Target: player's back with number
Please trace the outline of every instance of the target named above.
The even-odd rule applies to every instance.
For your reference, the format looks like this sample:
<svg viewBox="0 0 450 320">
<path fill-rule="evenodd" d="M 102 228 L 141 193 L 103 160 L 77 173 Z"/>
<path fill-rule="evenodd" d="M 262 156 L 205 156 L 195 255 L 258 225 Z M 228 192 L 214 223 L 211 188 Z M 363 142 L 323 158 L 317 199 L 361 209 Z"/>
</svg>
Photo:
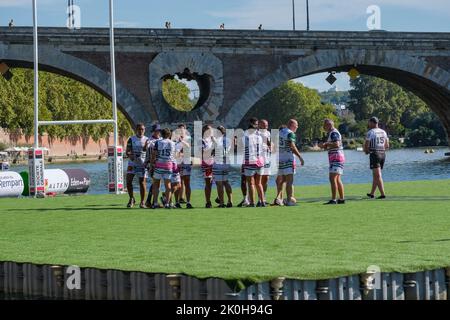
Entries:
<svg viewBox="0 0 450 320">
<path fill-rule="evenodd" d="M 385 152 L 387 147 L 388 147 L 388 138 L 387 133 L 383 130 L 379 128 L 374 128 L 370 130 L 369 130 L 367 135 L 367 139 L 369 142 L 369 151 L 372 153 L 380 153 Z"/>
</svg>

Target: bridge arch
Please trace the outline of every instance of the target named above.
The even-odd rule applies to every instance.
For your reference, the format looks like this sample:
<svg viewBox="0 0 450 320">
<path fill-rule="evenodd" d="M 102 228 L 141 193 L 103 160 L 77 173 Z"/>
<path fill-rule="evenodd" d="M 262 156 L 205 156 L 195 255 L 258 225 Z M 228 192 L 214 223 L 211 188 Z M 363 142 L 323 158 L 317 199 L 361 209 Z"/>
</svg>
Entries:
<svg viewBox="0 0 450 320">
<path fill-rule="evenodd" d="M 106 97 L 111 100 L 111 78 L 110 73 L 106 72 L 92 64 L 73 56 L 54 49 L 50 46 L 40 46 L 39 53 L 39 70 L 46 71 L 69 77 L 85 84 L 93 88 Z M 119 80 L 116 84 L 117 99 L 118 107 L 132 124 L 143 122 L 147 125 L 151 124 L 152 120 L 147 113 L 144 112 L 145 108 L 124 86 Z M 0 60 L 5 62 L 11 67 L 33 68 L 33 57 L 32 46 L 26 45 L 0 45 Z"/>
<path fill-rule="evenodd" d="M 229 126 L 237 127 L 243 118 L 249 111 L 262 97 L 275 88 L 292 79 L 317 73 L 329 71 L 346 71 L 355 66 L 361 73 L 382 78 L 395 83 L 414 93 L 425 101 L 441 120 L 450 137 L 450 73 L 422 58 L 397 53 L 394 51 L 342 49 L 340 50 L 322 50 L 310 55 L 302 57 L 288 64 L 282 66 L 256 83 L 245 92 L 233 105 L 229 112 L 225 115 L 224 120 Z"/>
</svg>

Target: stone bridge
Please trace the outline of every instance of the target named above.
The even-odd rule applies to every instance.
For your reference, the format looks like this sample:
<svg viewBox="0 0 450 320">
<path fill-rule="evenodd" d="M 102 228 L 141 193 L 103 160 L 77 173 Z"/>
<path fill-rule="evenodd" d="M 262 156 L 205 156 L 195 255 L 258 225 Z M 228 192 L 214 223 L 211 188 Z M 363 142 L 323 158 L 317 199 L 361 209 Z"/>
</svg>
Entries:
<svg viewBox="0 0 450 320">
<path fill-rule="evenodd" d="M 117 91 L 119 107 L 132 123 L 142 122 L 149 124 L 155 120 L 163 123 L 190 122 L 196 120 L 236 127 L 256 102 L 273 89 L 291 79 L 326 71 L 346 71 L 355 66 L 361 73 L 376 76 L 394 82 L 411 91 L 424 100 L 440 118 L 450 137 L 450 33 L 416 33 L 376 31 L 362 32 L 213 30 L 171 29 L 116 29 L 115 41 L 116 47 Z M 73 30 L 62 28 L 39 28 L 40 69 L 74 78 L 94 88 L 106 96 L 110 97 L 110 79 L 109 36 L 108 29 L 92 28 Z M 12 67 L 32 68 L 32 27 L 15 27 L 11 28 L 0 28 L 0 59 Z M 196 79 L 200 89 L 199 101 L 191 112 L 180 112 L 168 105 L 162 94 L 162 80 L 175 74 Z"/>
</svg>

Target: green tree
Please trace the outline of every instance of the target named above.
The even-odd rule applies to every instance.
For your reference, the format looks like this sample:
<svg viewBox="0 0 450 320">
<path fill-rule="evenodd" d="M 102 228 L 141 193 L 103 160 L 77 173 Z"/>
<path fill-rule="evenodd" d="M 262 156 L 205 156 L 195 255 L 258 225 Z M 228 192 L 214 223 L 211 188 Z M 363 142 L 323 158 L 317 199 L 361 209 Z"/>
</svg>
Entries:
<svg viewBox="0 0 450 320">
<path fill-rule="evenodd" d="M 289 81 L 265 95 L 247 114 L 241 124 L 241 128 L 245 126 L 249 118 L 254 117 L 268 120 L 272 128 L 276 128 L 284 124 L 290 119 L 296 119 L 299 123 L 298 135 L 300 139 L 306 142 L 321 138 L 323 134 L 322 126 L 324 118 L 329 118 L 335 121 L 337 126 L 338 118 L 334 113 L 335 109 L 332 105 L 321 103 L 321 98 L 317 91 L 305 87 L 300 83 Z"/>
<path fill-rule="evenodd" d="M 40 72 L 39 99 L 39 120 L 74 120 L 112 118 L 111 102 L 95 90 L 79 82 L 69 78 L 46 72 Z M 29 136 L 33 134 L 34 116 L 33 108 L 34 104 L 33 87 L 33 71 L 26 69 L 13 69 L 14 77 L 8 82 L 0 76 L 0 126 L 12 133 L 17 133 Z M 39 132 L 40 134 L 47 133 L 51 139 L 62 139 L 67 138 L 77 140 L 81 137 L 85 142 L 90 137 L 95 141 L 108 136 L 113 129 L 111 125 L 99 125 L 41 126 Z M 132 134 L 131 126 L 123 114 L 119 112 L 118 119 L 119 135 L 128 136 Z"/>
<path fill-rule="evenodd" d="M 194 102 L 190 100 L 189 96 L 190 92 L 189 88 L 185 84 L 174 78 L 175 79 L 165 79 L 163 82 L 162 89 L 163 95 L 167 103 L 177 110 L 187 112 L 192 110 L 194 106 Z"/>
<path fill-rule="evenodd" d="M 355 79 L 351 80 L 351 84 L 349 109 L 355 113 L 356 120 L 367 120 L 373 116 L 379 117 L 390 133 L 394 135 L 401 136 L 405 135 L 407 128 L 416 117 L 428 109 L 425 103 L 413 94 L 404 90 L 398 85 L 382 79 L 369 76 L 363 75 Z"/>
</svg>

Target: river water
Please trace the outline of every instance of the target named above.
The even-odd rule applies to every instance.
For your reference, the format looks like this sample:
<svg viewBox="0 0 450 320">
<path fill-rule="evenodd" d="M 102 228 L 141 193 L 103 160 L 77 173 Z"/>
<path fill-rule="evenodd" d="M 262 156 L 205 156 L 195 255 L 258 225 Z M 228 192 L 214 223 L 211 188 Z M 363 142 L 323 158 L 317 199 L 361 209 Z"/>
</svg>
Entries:
<svg viewBox="0 0 450 320">
<path fill-rule="evenodd" d="M 450 179 L 450 157 L 445 157 L 445 153 L 450 151 L 448 148 L 441 148 L 435 149 L 436 152 L 432 154 L 424 154 L 425 149 L 416 148 L 414 149 L 401 149 L 389 151 L 387 155 L 385 167 L 383 175 L 386 182 L 400 181 L 444 179 Z M 328 184 L 328 161 L 326 152 L 306 152 L 302 154 L 305 161 L 305 166 L 298 169 L 295 178 L 295 185 L 315 185 Z M 346 162 L 343 180 L 346 183 L 367 183 L 372 181 L 371 172 L 369 168 L 369 158 L 362 152 L 345 150 Z M 85 170 L 90 174 L 91 180 L 90 194 L 98 194 L 107 193 L 107 162 L 82 163 L 52 164 L 46 164 L 46 169 L 55 168 L 65 169 L 74 168 L 80 168 Z M 191 182 L 194 189 L 202 189 L 204 185 L 200 168 L 193 167 Z M 232 170 L 230 178 L 233 187 L 240 187 L 240 167 L 236 166 Z M 13 166 L 11 169 L 17 173 L 28 169 L 24 166 Z M 270 186 L 275 186 L 274 177 L 270 179 Z"/>
</svg>

